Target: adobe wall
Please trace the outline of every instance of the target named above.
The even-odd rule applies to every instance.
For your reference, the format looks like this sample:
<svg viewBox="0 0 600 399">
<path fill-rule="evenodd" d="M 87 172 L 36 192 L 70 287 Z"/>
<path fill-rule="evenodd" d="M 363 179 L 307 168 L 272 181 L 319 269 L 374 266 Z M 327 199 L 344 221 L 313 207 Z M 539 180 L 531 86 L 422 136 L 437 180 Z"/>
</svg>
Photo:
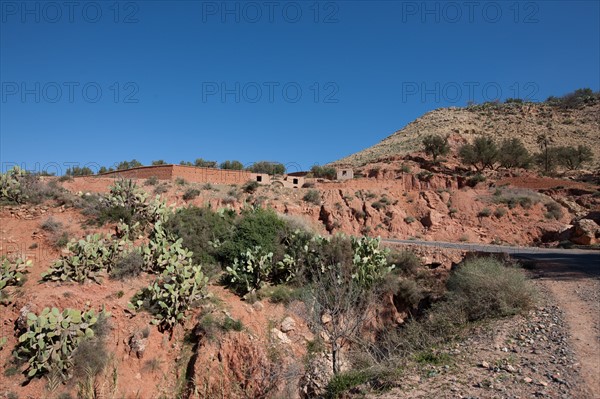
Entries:
<svg viewBox="0 0 600 399">
<path fill-rule="evenodd" d="M 127 178 L 136 179 L 146 179 L 153 176 L 161 180 L 170 180 L 180 178 L 190 182 L 199 183 L 206 183 L 230 185 L 231 184 L 243 184 L 250 180 L 258 181 L 257 177 L 261 176 L 260 185 L 269 185 L 271 181 L 269 174 L 257 174 L 242 170 L 226 170 L 211 168 L 203 168 L 191 166 L 177 165 L 158 165 L 156 166 L 145 166 L 124 170 L 115 171 L 102 174 L 101 177 Z"/>
<path fill-rule="evenodd" d="M 242 184 L 250 180 L 256 180 L 255 174 L 247 171 L 239 170 L 226 170 L 211 168 L 202 168 L 190 166 L 173 165 L 173 178 L 182 178 L 188 181 L 197 183 L 230 184 Z"/>
<path fill-rule="evenodd" d="M 141 167 L 104 173 L 98 176 L 105 177 L 123 178 L 140 179 L 145 179 L 149 178 L 153 176 L 161 180 L 168 180 L 172 179 L 173 175 L 173 165 L 159 165 L 155 166 L 143 166 Z"/>
</svg>

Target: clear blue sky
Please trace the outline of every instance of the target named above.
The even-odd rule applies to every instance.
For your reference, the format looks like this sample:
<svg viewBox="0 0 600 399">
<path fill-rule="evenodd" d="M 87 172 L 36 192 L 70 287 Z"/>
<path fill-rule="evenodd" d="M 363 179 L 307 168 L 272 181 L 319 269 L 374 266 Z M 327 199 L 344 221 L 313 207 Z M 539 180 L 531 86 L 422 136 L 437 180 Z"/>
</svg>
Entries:
<svg viewBox="0 0 600 399">
<path fill-rule="evenodd" d="M 261 160 L 282 161 L 292 171 L 332 161 L 372 145 L 428 111 L 440 107 L 514 97 L 542 100 L 583 87 L 600 88 L 600 1 L 469 2 L 372 2 L 350 1 L 328 2 L 265 2 L 147 1 L 125 2 L 106 1 L 69 3 L 2 0 L 0 38 L 0 136 L 2 169 L 16 162 L 31 169 L 54 162 L 62 167 L 67 163 L 110 165 L 133 157 L 147 164 L 158 158 L 175 163 L 200 157 L 211 160 L 237 159 L 246 164 Z"/>
</svg>

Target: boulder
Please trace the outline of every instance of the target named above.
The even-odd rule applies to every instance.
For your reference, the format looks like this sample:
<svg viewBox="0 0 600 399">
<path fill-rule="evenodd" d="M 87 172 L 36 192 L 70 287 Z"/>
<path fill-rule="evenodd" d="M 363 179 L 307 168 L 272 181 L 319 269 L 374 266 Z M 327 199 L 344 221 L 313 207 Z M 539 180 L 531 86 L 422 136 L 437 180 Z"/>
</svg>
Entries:
<svg viewBox="0 0 600 399">
<path fill-rule="evenodd" d="M 574 223 L 571 236 L 570 241 L 576 244 L 583 245 L 590 245 L 594 244 L 598 242 L 598 236 L 600 236 L 600 226 L 594 221 L 590 219 L 580 219 Z"/>
</svg>

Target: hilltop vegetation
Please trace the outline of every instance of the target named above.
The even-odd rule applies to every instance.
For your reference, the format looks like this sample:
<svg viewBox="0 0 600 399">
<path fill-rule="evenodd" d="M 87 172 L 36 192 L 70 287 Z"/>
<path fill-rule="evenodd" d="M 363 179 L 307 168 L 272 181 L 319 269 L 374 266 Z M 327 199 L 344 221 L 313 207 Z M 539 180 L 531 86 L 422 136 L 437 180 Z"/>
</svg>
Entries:
<svg viewBox="0 0 600 399">
<path fill-rule="evenodd" d="M 538 136 L 545 135 L 554 147 L 585 146 L 591 149 L 595 160 L 600 159 L 600 147 L 596 144 L 600 138 L 600 94 L 587 89 L 580 89 L 560 97 L 551 97 L 545 101 L 538 103 L 527 102 L 517 99 L 508 99 L 504 104 L 499 102 L 469 105 L 463 108 L 442 108 L 427 113 L 373 146 L 331 163 L 332 166 L 350 166 L 357 167 L 395 156 L 400 156 L 420 151 L 424 137 L 432 135 L 448 136 L 450 147 L 456 152 L 460 146 L 481 136 L 499 141 L 515 138 L 519 138 L 529 152 L 536 153 L 539 149 Z"/>
</svg>

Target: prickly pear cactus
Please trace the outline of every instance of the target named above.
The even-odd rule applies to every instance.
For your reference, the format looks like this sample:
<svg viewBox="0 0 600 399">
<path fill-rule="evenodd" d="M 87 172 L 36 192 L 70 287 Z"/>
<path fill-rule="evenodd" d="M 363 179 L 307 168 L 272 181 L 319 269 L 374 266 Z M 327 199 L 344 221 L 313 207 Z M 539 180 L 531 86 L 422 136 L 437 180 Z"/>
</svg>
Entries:
<svg viewBox="0 0 600 399">
<path fill-rule="evenodd" d="M 48 271 L 42 274 L 42 279 L 49 281 L 75 281 L 81 283 L 90 280 L 100 284 L 101 280 L 100 275 L 105 270 L 110 271 L 110 267 L 113 256 L 113 252 L 110 239 L 103 235 L 99 234 L 87 235 L 84 239 L 78 240 L 73 240 L 67 244 L 67 248 L 70 253 L 58 259 Z"/>
<path fill-rule="evenodd" d="M 369 287 L 382 276 L 393 269 L 393 265 L 388 268 L 387 261 L 387 250 L 380 248 L 380 239 L 365 237 L 359 238 L 351 237 L 352 245 L 354 252 L 353 264 L 354 270 L 352 278 L 365 287 Z"/>
<path fill-rule="evenodd" d="M 149 286 L 135 295 L 129 305 L 130 309 L 137 310 L 145 307 L 154 314 L 153 323 L 159 326 L 160 331 L 172 331 L 176 324 L 184 322 L 186 311 L 196 302 L 208 296 L 206 289 L 208 278 L 204 276 L 200 266 L 192 266 L 190 261 L 183 265 L 175 263 L 169 264 L 158 278 Z"/>
<path fill-rule="evenodd" d="M 27 200 L 27 196 L 23 193 L 22 181 L 26 174 L 26 172 L 17 166 L 15 166 L 4 174 L 0 174 L 0 200 L 19 203 L 23 203 Z"/>
<path fill-rule="evenodd" d="M 6 288 L 10 286 L 20 286 L 24 281 L 24 274 L 28 273 L 27 269 L 31 266 L 32 262 L 29 260 L 26 261 L 20 258 L 12 261 L 6 257 L 2 257 L 0 260 L 0 302 L 7 305 L 10 301 L 10 297 L 6 292 Z"/>
<path fill-rule="evenodd" d="M 270 279 L 273 269 L 273 261 L 272 263 L 273 252 L 266 253 L 260 246 L 256 246 L 241 253 L 239 257 L 234 260 L 234 263 L 226 268 L 225 280 L 229 286 L 233 288 L 238 293 L 243 295 L 247 293 L 263 287 Z"/>
<path fill-rule="evenodd" d="M 66 309 L 61 312 L 56 308 L 46 308 L 38 315 L 28 312 L 27 319 L 27 329 L 19 336 L 18 344 L 13 354 L 19 359 L 27 361 L 28 366 L 25 372 L 28 378 L 39 376 L 52 372 L 56 372 L 65 380 L 69 378 L 69 371 L 72 366 L 72 356 L 81 341 L 93 337 L 94 333 L 92 327 L 98 320 L 99 316 L 92 310 L 85 312 L 73 309 Z M 111 316 L 103 310 L 101 314 L 105 317 Z"/>
</svg>

